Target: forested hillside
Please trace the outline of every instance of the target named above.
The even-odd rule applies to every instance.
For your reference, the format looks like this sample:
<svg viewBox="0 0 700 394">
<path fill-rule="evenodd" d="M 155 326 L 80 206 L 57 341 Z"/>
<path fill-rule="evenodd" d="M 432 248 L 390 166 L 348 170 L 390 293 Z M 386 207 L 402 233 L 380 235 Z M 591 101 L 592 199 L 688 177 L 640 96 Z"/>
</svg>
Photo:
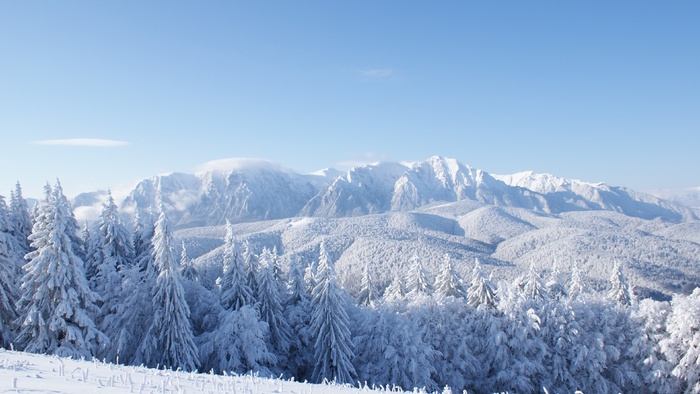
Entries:
<svg viewBox="0 0 700 394">
<path fill-rule="evenodd" d="M 470 228 L 464 224 L 454 227 L 452 242 L 435 245 L 429 230 L 422 241 L 433 247 L 429 255 L 402 253 L 401 262 L 389 277 L 375 261 L 362 258 L 361 248 L 350 254 L 362 230 L 370 239 L 375 230 L 356 222 L 300 220 L 248 224 L 245 238 L 236 233 L 247 228 L 228 223 L 223 227 L 175 236 L 161 201 L 153 215 L 141 211 L 135 218 L 133 233 L 123 221 L 110 194 L 98 221 L 80 228 L 59 183 L 55 183 L 30 213 L 19 186 L 12 192 L 9 206 L 0 198 L 0 336 L 3 346 L 31 352 L 191 371 L 234 372 L 293 377 L 297 380 L 351 382 L 437 390 L 446 386 L 471 392 L 538 392 L 544 387 L 553 392 L 699 392 L 700 382 L 696 367 L 700 361 L 700 289 L 664 302 L 636 297 L 624 263 L 613 262 L 605 277 L 590 281 L 582 262 L 543 263 L 532 258 L 528 268 L 512 278 L 499 275 L 498 262 L 466 258 L 472 253 L 494 248 L 487 240 L 466 239 L 458 229 Z M 359 226 L 350 238 L 313 235 L 304 248 L 289 249 L 290 242 L 268 230 L 280 225 L 300 229 L 306 226 Z M 444 217 L 422 213 L 379 216 L 397 239 L 410 236 L 410 220 L 444 231 Z M 193 260 L 190 250 L 210 251 Z M 563 220 L 544 215 L 538 221 Z M 344 263 L 344 278 L 335 270 Z"/>
</svg>

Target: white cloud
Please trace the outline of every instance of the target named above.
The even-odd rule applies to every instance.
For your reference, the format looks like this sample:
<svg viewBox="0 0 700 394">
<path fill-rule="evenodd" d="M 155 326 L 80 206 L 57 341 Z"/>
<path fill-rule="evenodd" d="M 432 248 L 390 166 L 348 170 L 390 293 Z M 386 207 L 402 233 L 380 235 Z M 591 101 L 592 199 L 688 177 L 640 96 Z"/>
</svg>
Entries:
<svg viewBox="0 0 700 394">
<path fill-rule="evenodd" d="M 128 142 L 124 141 L 104 139 L 82 139 L 67 139 L 45 140 L 41 140 L 35 141 L 32 143 L 38 145 L 61 146 L 72 146 L 95 147 L 116 147 L 128 145 Z"/>
<path fill-rule="evenodd" d="M 370 69 L 365 69 L 360 71 L 360 74 L 365 77 L 374 78 L 384 78 L 393 76 L 395 73 L 395 69 L 385 68 L 372 68 Z"/>
<path fill-rule="evenodd" d="M 294 172 L 293 171 L 283 167 L 279 164 L 268 160 L 255 158 L 229 158 L 225 159 L 215 160 L 201 164 L 194 170 L 199 173 L 208 172 L 226 172 L 236 170 L 259 170 L 264 169 L 276 171 L 278 170 L 290 172 Z"/>
</svg>

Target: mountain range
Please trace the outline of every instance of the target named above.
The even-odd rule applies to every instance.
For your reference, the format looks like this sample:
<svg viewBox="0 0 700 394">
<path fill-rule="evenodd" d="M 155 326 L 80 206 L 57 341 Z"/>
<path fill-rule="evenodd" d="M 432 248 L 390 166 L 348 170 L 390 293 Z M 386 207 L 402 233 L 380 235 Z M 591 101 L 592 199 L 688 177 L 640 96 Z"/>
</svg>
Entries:
<svg viewBox="0 0 700 394">
<path fill-rule="evenodd" d="M 386 287 L 395 276 L 405 274 L 409 262 L 415 257 L 421 260 L 426 270 L 435 277 L 446 253 L 451 256 L 458 270 L 466 279 L 476 258 L 495 279 L 513 279 L 534 262 L 545 276 L 557 262 L 563 274 L 569 272 L 572 264 L 578 264 L 589 275 L 592 287 L 602 290 L 611 269 L 616 262 L 625 267 L 641 295 L 663 297 L 676 292 L 685 292 L 700 284 L 700 224 L 697 211 L 689 207 L 625 188 L 561 178 L 553 175 L 525 172 L 509 175 L 493 175 L 451 159 L 436 156 L 422 162 L 402 163 L 382 163 L 359 166 L 345 172 L 329 169 L 310 174 L 300 174 L 268 161 L 244 159 L 221 162 L 196 174 L 173 173 L 142 180 L 119 206 L 124 213 L 153 210 L 159 193 L 177 233 L 204 278 L 214 281 L 221 271 L 225 221 L 233 223 L 237 239 L 259 253 L 264 247 L 277 248 L 284 262 L 293 253 L 310 263 L 317 257 L 320 243 L 324 242 L 336 265 L 340 282 L 352 293 L 358 291 L 358 278 L 367 263 L 374 268 L 378 287 Z M 105 192 L 80 194 L 73 202 L 76 210 L 87 209 L 98 211 Z"/>
<path fill-rule="evenodd" d="M 224 224 L 226 220 L 234 223 L 295 217 L 348 217 L 387 212 L 405 212 L 429 205 L 469 200 L 488 205 L 513 207 L 554 214 L 576 211 L 612 211 L 639 218 L 679 222 L 698 219 L 698 213 L 689 207 L 625 188 L 565 179 L 552 175 L 527 172 L 504 176 L 492 175 L 485 171 L 473 168 L 454 159 L 435 156 L 425 161 L 409 163 L 379 163 L 356 167 L 344 173 L 332 170 L 321 171 L 313 174 L 300 174 L 267 161 L 246 159 L 230 161 L 228 169 L 216 168 L 196 174 L 174 173 L 157 176 L 141 181 L 123 202 L 123 210 L 145 210 L 154 208 L 158 189 L 177 227 L 182 228 Z M 96 198 L 80 194 L 74 201 L 76 208 L 93 204 Z"/>
</svg>

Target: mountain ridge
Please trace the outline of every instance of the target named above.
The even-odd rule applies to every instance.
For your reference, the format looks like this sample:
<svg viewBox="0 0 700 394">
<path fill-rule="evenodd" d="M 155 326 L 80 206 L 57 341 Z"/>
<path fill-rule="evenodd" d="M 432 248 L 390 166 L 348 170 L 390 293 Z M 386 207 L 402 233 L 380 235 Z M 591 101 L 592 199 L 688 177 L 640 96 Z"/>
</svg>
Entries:
<svg viewBox="0 0 700 394">
<path fill-rule="evenodd" d="M 422 162 L 384 162 L 355 167 L 345 172 L 329 169 L 310 174 L 301 174 L 270 161 L 255 159 L 230 159 L 218 160 L 202 166 L 197 174 L 175 173 L 155 176 L 141 181 L 124 200 L 121 207 L 126 211 L 153 209 L 158 191 L 175 224 L 179 228 L 224 224 L 226 220 L 240 222 L 288 218 L 301 216 L 324 217 L 343 217 L 392 212 L 411 211 L 434 203 L 450 203 L 467 200 L 495 206 L 508 206 L 555 214 L 574 211 L 589 210 L 615 211 L 634 217 L 680 222 L 698 219 L 697 214 L 690 208 L 630 189 L 561 178 L 553 175 L 524 172 L 508 175 L 493 175 L 483 170 L 473 168 L 454 159 L 434 156 Z M 74 200 L 77 208 L 95 200 L 79 194 Z"/>
</svg>

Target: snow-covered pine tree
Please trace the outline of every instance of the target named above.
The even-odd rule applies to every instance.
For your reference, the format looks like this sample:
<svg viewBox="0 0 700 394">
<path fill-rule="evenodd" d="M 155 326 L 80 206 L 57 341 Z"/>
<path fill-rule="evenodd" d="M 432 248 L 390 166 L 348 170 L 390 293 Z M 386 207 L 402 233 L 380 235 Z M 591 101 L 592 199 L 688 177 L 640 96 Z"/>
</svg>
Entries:
<svg viewBox="0 0 700 394">
<path fill-rule="evenodd" d="M 200 352 L 204 367 L 208 370 L 213 370 L 218 373 L 227 372 L 247 373 L 251 372 L 266 376 L 271 374 L 266 366 L 276 363 L 276 356 L 269 351 L 264 338 L 268 335 L 267 324 L 261 321 L 255 307 L 251 305 L 245 305 L 237 310 L 222 310 L 219 316 L 219 325 L 214 331 L 204 333 L 200 339 Z"/>
<path fill-rule="evenodd" d="M 668 394 L 681 392 L 680 379 L 672 373 L 675 365 L 668 361 L 660 343 L 669 337 L 667 330 L 668 320 L 672 310 L 670 302 L 661 302 L 648 298 L 640 301 L 633 311 L 633 318 L 641 327 L 640 335 L 636 335 L 632 340 L 632 345 L 628 350 L 635 358 L 646 388 L 650 392 L 662 394 Z"/>
<path fill-rule="evenodd" d="M 227 220 L 226 229 L 226 234 L 224 242 L 223 271 L 221 279 L 219 282 L 221 290 L 221 302 L 224 309 L 229 310 L 237 310 L 246 305 L 252 305 L 255 301 L 252 290 L 249 286 L 243 260 L 234 237 L 232 225 Z"/>
<path fill-rule="evenodd" d="M 258 285 L 257 281 L 258 273 L 260 266 L 259 257 L 252 252 L 252 247 L 247 240 L 244 244 L 243 252 L 242 253 L 244 270 L 246 277 L 246 282 L 252 293 L 253 298 L 254 302 L 258 300 Z"/>
<path fill-rule="evenodd" d="M 310 302 L 304 278 L 304 273 L 303 264 L 296 253 L 291 252 L 289 258 L 288 291 L 289 295 L 285 311 L 285 316 L 291 330 L 289 353 L 288 352 L 289 366 L 289 370 L 294 377 L 299 380 L 310 379 L 310 371 L 313 364 L 313 345 L 309 330 L 311 318 L 310 311 Z"/>
<path fill-rule="evenodd" d="M 308 300 L 309 296 L 304 278 L 304 270 L 301 264 L 301 262 L 296 253 L 292 252 L 290 255 L 289 260 L 288 291 L 289 297 L 288 302 L 290 305 L 295 304 L 303 300 Z"/>
<path fill-rule="evenodd" d="M 373 306 L 377 298 L 376 293 L 377 293 L 372 276 L 370 269 L 369 264 L 366 264 L 363 273 L 360 292 L 358 298 L 358 304 L 366 306 Z"/>
<path fill-rule="evenodd" d="M 410 267 L 407 278 L 406 288 L 405 290 L 409 296 L 425 295 L 429 295 L 433 292 L 433 288 L 430 282 L 427 274 L 423 267 L 421 262 L 417 255 L 412 255 Z"/>
<path fill-rule="evenodd" d="M 354 356 L 348 315 L 345 309 L 342 290 L 336 282 L 334 270 L 326 251 L 325 244 L 321 242 L 318 269 L 316 276 L 317 284 L 312 293 L 312 323 L 311 327 L 312 337 L 316 338 L 314 346 L 316 363 L 313 374 L 313 380 L 319 382 L 326 379 L 340 383 L 351 383 L 356 373 L 352 361 Z"/>
<path fill-rule="evenodd" d="M 392 281 L 386 288 L 382 296 L 383 301 L 388 302 L 394 302 L 403 299 L 406 295 L 403 283 L 400 276 L 397 275 Z"/>
<path fill-rule="evenodd" d="M 681 389 L 683 393 L 700 393 L 700 288 L 696 288 L 689 296 L 676 295 L 671 302 L 672 310 L 667 322 L 667 328 L 668 336 L 659 342 L 662 352 L 673 366 L 672 375 L 681 380 Z"/>
<path fill-rule="evenodd" d="M 0 346 L 7 346 L 14 337 L 15 326 L 17 317 L 15 305 L 18 299 L 17 276 L 17 257 L 15 249 L 19 248 L 12 233 L 12 228 L 7 207 L 4 198 L 4 196 L 0 195 Z"/>
<path fill-rule="evenodd" d="M 630 284 L 623 272 L 621 265 L 617 262 L 615 262 L 612 274 L 610 278 L 610 285 L 611 287 L 608 293 L 608 297 L 619 304 L 625 306 L 631 306 L 633 298 Z"/>
<path fill-rule="evenodd" d="M 9 217 L 12 229 L 11 232 L 15 238 L 22 252 L 20 253 L 22 257 L 30 251 L 30 243 L 28 238 L 32 231 L 32 221 L 28 205 L 22 194 L 21 184 L 18 181 L 15 186 L 15 190 L 11 192 L 9 210 Z"/>
<path fill-rule="evenodd" d="M 588 293 L 588 291 L 583 274 L 578 263 L 574 263 L 571 273 L 571 278 L 568 290 L 568 294 L 571 299 L 575 300 L 584 295 Z"/>
<path fill-rule="evenodd" d="M 438 387 L 431 375 L 438 373 L 433 365 L 435 360 L 440 354 L 434 350 L 430 344 L 425 342 L 423 338 L 424 330 L 405 314 L 399 314 L 392 308 L 383 305 L 376 309 L 361 310 L 361 322 L 355 341 L 356 356 L 354 361 L 357 366 L 358 380 L 372 386 L 398 386 L 406 390 L 411 390 L 416 387 L 432 391 Z"/>
<path fill-rule="evenodd" d="M 436 278 L 435 283 L 435 293 L 444 297 L 453 296 L 451 297 L 466 299 L 467 297 L 467 289 L 465 288 L 463 280 L 456 270 L 448 253 L 443 256 L 443 265 L 440 272 Z"/>
<path fill-rule="evenodd" d="M 470 287 L 467 290 L 467 297 L 468 303 L 471 307 L 476 308 L 483 306 L 489 308 L 495 308 L 497 304 L 495 286 L 491 281 L 487 279 L 481 268 L 480 260 L 477 257 L 472 273 L 472 278 Z"/>
<path fill-rule="evenodd" d="M 544 302 L 548 296 L 547 287 L 543 280 L 535 268 L 534 261 L 531 261 L 528 272 L 521 281 L 521 295 L 526 300 L 534 301 L 537 304 Z"/>
<path fill-rule="evenodd" d="M 162 202 L 159 201 L 159 217 L 155 225 L 153 240 L 154 262 L 159 272 L 153 291 L 153 305 L 154 313 L 153 322 L 144 340 L 147 345 L 145 358 L 150 366 L 159 365 L 175 369 L 181 369 L 187 371 L 195 371 L 199 365 L 198 351 L 194 341 L 190 316 L 190 311 L 186 301 L 177 259 L 175 259 L 172 235 Z"/>
<path fill-rule="evenodd" d="M 116 305 L 121 302 L 123 297 L 122 282 L 125 270 L 133 264 L 134 258 L 134 253 L 131 242 L 131 236 L 119 218 L 117 206 L 108 190 L 107 200 L 103 205 L 100 221 L 96 234 L 98 254 L 95 258 L 95 275 L 91 279 L 91 288 L 99 294 L 103 301 L 100 316 L 97 320 L 103 330 L 107 330 L 103 323 L 104 317 L 115 312 Z M 86 250 L 91 251 L 90 240 Z"/>
<path fill-rule="evenodd" d="M 548 279 L 546 283 L 547 291 L 550 296 L 556 300 L 563 298 L 568 296 L 566 289 L 563 284 L 561 277 L 561 273 L 558 266 L 557 261 L 553 261 L 552 270 Z"/>
<path fill-rule="evenodd" d="M 128 230 L 119 217 L 118 210 L 110 191 L 108 191 L 107 200 L 103 206 L 99 228 L 99 232 L 102 242 L 101 247 L 104 259 L 111 258 L 116 262 L 115 267 L 119 270 L 125 267 L 133 264 L 134 256 L 134 250 L 131 235 Z"/>
<path fill-rule="evenodd" d="M 272 255 L 269 250 L 264 248 L 260 256 L 260 265 L 257 278 L 259 297 L 257 305 L 260 315 L 261 320 L 267 324 L 269 329 L 269 337 L 271 346 L 279 361 L 288 353 L 290 344 L 291 329 L 284 315 L 284 311 L 282 297 L 278 283 L 275 279 L 274 267 L 272 260 Z"/>
<path fill-rule="evenodd" d="M 192 263 L 188 256 L 184 240 L 181 245 L 181 255 L 180 259 L 181 275 L 183 279 L 191 281 L 198 281 L 198 272 Z"/>
<path fill-rule="evenodd" d="M 155 227 L 154 216 L 151 211 L 144 213 L 137 210 L 134 219 L 134 226 L 133 243 L 135 255 L 135 264 L 141 271 L 146 273 L 147 278 L 154 283 L 158 273 L 153 261 L 153 238 Z"/>
<path fill-rule="evenodd" d="M 22 326 L 16 341 L 24 351 L 36 353 L 45 353 L 77 358 L 89 358 L 96 354 L 99 348 L 107 344 L 108 339 L 95 325 L 91 316 L 99 311 L 95 304 L 99 300 L 99 296 L 90 290 L 84 271 L 83 262 L 74 252 L 70 231 L 75 231 L 76 225 L 70 205 L 63 193 L 61 185 L 58 181 L 53 190 L 49 187 L 45 188 L 45 198 L 38 205 L 35 224 L 29 238 L 33 251 L 29 253 L 21 288 L 22 296 L 18 304 L 23 313 Z"/>
</svg>

